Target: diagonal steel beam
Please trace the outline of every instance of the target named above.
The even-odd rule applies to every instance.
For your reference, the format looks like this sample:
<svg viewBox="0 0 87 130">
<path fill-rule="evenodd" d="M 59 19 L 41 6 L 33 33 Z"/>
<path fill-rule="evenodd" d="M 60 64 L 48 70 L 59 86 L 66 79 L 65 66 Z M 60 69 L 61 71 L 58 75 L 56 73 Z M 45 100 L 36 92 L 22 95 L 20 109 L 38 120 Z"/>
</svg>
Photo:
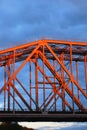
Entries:
<svg viewBox="0 0 87 130">
<path fill-rule="evenodd" d="M 16 78 L 16 76 L 19 72 L 24 66 L 31 58 L 36 52 L 39 48 L 41 45 L 39 44 L 31 53 L 23 62 L 19 67 L 16 71 L 15 69 L 15 71 L 9 79 L 2 87 L 0 90 L 0 95 L 4 89 L 6 85 L 14 79 Z"/>
<path fill-rule="evenodd" d="M 21 109 L 23 111 L 24 111 L 22 107 L 19 102 L 15 99 L 11 92 L 9 92 L 10 95 L 17 104 Z M 6 89 L 8 93 L 8 88 L 6 88 Z"/>
<path fill-rule="evenodd" d="M 45 64 L 53 74 L 57 80 L 59 80 L 63 87 L 67 92 L 72 99 L 74 100 L 77 105 L 82 111 L 86 111 L 86 110 L 79 100 L 77 98 L 71 91 L 65 82 L 58 73 L 59 72 L 56 72 L 52 65 L 50 63 L 42 53 L 43 52 L 38 51 L 38 53 L 40 57 L 44 62 Z M 44 61 L 43 59 L 44 57 Z"/>
<path fill-rule="evenodd" d="M 31 107 L 29 105 L 21 94 L 16 88 L 12 82 L 11 83 L 11 87 L 13 88 L 16 93 L 20 98 L 30 111 L 32 111 Z"/>
<path fill-rule="evenodd" d="M 37 66 L 37 67 L 39 70 L 43 75 L 48 82 L 52 87 L 54 92 L 54 94 L 48 102 L 46 106 L 47 107 L 50 102 L 51 102 L 54 97 L 55 99 L 55 94 L 57 94 L 61 97 L 59 98 L 63 98 L 62 99 L 69 109 L 72 110 L 72 109 L 68 102 L 64 99 L 62 95 L 59 91 L 61 87 L 61 86 L 58 88 L 56 88 L 55 84 L 52 84 L 52 82 L 47 76 L 43 70 L 43 68 L 42 70 L 40 66 Z M 34 60 L 33 62 L 35 62 Z"/>
<path fill-rule="evenodd" d="M 55 104 L 55 103 L 54 101 L 48 110 L 49 112 L 50 110 Z M 60 98 L 59 94 L 57 98 L 56 96 L 56 101 Z"/>
<path fill-rule="evenodd" d="M 28 92 L 23 85 L 16 76 L 16 79 L 19 84 L 26 93 L 30 98 L 30 101 L 31 99 L 36 106 L 36 103 L 29 93 Z"/>
<path fill-rule="evenodd" d="M 50 80 L 40 67 L 38 65 L 38 68 L 42 74 L 43 74 L 45 78 L 52 87 L 54 92 L 54 94 L 52 98 L 51 97 L 51 101 L 52 99 L 53 98 L 55 98 L 55 94 L 58 94 L 61 99 L 62 97 L 62 99 L 66 105 L 71 111 L 72 109 L 70 105 L 63 97 L 59 91 L 60 90 L 62 86 L 61 86 L 58 88 L 57 89 L 55 84 L 52 84 L 51 80 Z"/>
<path fill-rule="evenodd" d="M 51 53 L 60 65 L 70 78 L 72 82 L 76 85 L 83 95 L 87 98 L 87 94 L 86 94 L 78 83 L 73 76 L 68 70 L 64 64 L 63 64 L 55 53 L 52 49 L 47 43 L 46 46 Z"/>
</svg>

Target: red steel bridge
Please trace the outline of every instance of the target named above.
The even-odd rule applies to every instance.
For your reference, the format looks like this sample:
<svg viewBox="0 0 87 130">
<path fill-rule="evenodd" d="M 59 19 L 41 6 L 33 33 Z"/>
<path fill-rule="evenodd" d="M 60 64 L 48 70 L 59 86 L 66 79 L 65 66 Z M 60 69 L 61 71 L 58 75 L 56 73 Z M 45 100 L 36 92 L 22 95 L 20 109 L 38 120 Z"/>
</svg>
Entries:
<svg viewBox="0 0 87 130">
<path fill-rule="evenodd" d="M 44 40 L 39 40 L 37 41 L 24 44 L 3 50 L 0 50 L 0 121 L 79 121 L 87 121 L 87 42 L 77 42 L 57 40 L 42 39 Z"/>
</svg>

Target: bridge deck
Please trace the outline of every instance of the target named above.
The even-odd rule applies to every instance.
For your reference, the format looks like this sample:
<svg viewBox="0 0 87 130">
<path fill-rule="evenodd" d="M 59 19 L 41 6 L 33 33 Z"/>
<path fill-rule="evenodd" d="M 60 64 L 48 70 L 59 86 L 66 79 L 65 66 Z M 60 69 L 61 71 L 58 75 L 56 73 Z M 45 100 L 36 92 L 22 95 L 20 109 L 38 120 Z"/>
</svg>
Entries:
<svg viewBox="0 0 87 130">
<path fill-rule="evenodd" d="M 57 122 L 63 121 L 68 122 L 66 121 L 70 122 L 74 121 L 72 122 L 86 122 L 87 120 L 87 113 L 83 113 L 77 112 L 78 113 L 63 112 L 64 113 L 60 112 L 49 112 L 51 113 L 43 112 L 31 112 L 33 113 L 29 112 L 31 113 L 27 112 L 18 112 L 14 113 L 8 112 L 9 113 L 3 112 L 1 113 L 0 111 L 0 121 L 21 121 L 19 122 L 24 121 L 34 121 L 32 122 L 37 121 L 59 121 Z"/>
</svg>

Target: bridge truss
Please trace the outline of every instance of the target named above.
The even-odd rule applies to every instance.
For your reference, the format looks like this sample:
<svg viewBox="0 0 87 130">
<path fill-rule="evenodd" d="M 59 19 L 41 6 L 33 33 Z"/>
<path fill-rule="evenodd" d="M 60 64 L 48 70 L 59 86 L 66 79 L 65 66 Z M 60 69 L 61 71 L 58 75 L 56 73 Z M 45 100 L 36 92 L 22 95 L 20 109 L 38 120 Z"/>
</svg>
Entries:
<svg viewBox="0 0 87 130">
<path fill-rule="evenodd" d="M 0 50 L 0 111 L 4 113 L 6 112 L 10 113 L 11 111 L 14 115 L 17 112 L 23 113 L 24 112 L 34 113 L 39 112 L 47 114 L 48 113 L 83 113 L 87 114 L 87 43 L 83 42 L 72 42 L 68 41 L 52 40 L 39 40 L 37 41 L 25 44 L 4 50 Z"/>
</svg>

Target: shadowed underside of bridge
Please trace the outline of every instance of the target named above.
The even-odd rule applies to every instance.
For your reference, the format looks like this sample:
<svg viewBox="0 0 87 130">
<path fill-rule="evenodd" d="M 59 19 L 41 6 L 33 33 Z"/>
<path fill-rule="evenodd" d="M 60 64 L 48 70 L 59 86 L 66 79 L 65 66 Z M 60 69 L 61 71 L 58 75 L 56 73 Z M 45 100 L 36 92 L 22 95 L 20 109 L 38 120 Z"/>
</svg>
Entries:
<svg viewBox="0 0 87 130">
<path fill-rule="evenodd" d="M 87 121 L 87 43 L 85 42 L 75 42 L 55 40 L 50 40 L 44 39 L 46 40 L 40 40 L 11 48 L 5 50 L 1 50 L 0 53 L 0 121 L 5 121 L 3 120 L 10 121 L 65 121 Z"/>
</svg>

